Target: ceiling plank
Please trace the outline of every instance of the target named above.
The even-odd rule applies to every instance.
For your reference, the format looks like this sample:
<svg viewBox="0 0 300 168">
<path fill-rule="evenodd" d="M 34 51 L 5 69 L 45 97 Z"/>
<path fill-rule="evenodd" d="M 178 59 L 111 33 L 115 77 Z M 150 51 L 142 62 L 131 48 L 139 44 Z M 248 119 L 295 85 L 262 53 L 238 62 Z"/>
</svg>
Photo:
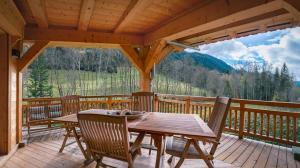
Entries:
<svg viewBox="0 0 300 168">
<path fill-rule="evenodd" d="M 27 0 L 27 2 L 36 21 L 39 27 L 43 28 L 47 28 L 48 26 L 48 22 L 45 8 L 45 4 L 44 0 Z"/>
<path fill-rule="evenodd" d="M 80 13 L 79 21 L 78 26 L 78 30 L 82 30 L 86 31 L 88 28 L 89 27 L 90 19 L 92 15 L 94 8 L 95 0 L 83 0 L 82 3 Z"/>
<path fill-rule="evenodd" d="M 25 70 L 30 64 L 47 46 L 49 42 L 47 41 L 36 41 L 34 45 L 29 48 L 28 50 L 22 57 L 19 61 L 18 64 L 18 68 L 19 72 L 21 72 Z"/>
<path fill-rule="evenodd" d="M 133 46 L 127 45 L 120 45 L 120 48 L 121 50 L 124 54 L 134 65 L 140 72 L 143 72 L 144 67 L 143 62 L 140 55 L 139 54 L 134 48 Z"/>
<path fill-rule="evenodd" d="M 238 0 L 215 0 L 208 3 L 188 12 L 175 17 L 161 26 L 157 29 L 145 35 L 145 44 L 148 44 L 160 39 L 169 40 L 174 40 L 188 36 L 199 32 L 208 30 L 212 29 L 239 21 L 249 18 L 257 16 L 270 12 L 282 9 L 282 0 L 276 0 L 268 2 L 267 4 L 265 0 L 242 1 Z"/>
<path fill-rule="evenodd" d="M 0 0 L 0 29 L 1 29 L 5 32 L 11 35 L 21 37 L 23 34 L 24 29 L 25 21 L 23 17 L 12 0 Z"/>
<path fill-rule="evenodd" d="M 76 42 L 97 43 L 115 44 L 136 45 L 143 45 L 143 36 L 136 35 L 122 34 L 117 34 L 111 33 L 83 31 L 76 30 L 62 29 L 54 29 L 32 28 L 28 28 L 30 27 L 26 28 L 25 27 L 24 40 L 41 41 L 46 41 L 67 42 Z"/>
<path fill-rule="evenodd" d="M 131 1 L 127 8 L 121 17 L 116 26 L 114 30 L 114 33 L 120 33 L 124 31 L 126 26 L 135 18 L 137 17 L 138 10 L 139 11 L 143 11 L 143 9 L 149 6 L 152 2 L 151 0 L 131 0 Z"/>
<path fill-rule="evenodd" d="M 183 43 L 191 44 L 195 46 L 206 43 L 215 42 L 215 41 L 211 39 L 215 39 L 219 37 L 227 37 L 227 39 L 243 37 L 243 36 L 252 34 L 257 33 L 259 33 L 272 30 L 273 26 L 274 28 L 274 23 L 278 23 L 279 25 L 286 26 L 282 23 L 293 23 L 293 18 L 291 14 L 290 13 L 286 13 L 286 14 L 281 15 L 269 18 L 268 18 L 254 22 L 247 23 L 232 27 L 220 29 L 212 32 L 206 32 L 197 36 L 189 38 L 190 39 L 183 39 Z M 246 34 L 242 33 L 240 32 L 247 32 Z M 287 24 L 286 27 L 291 25 Z M 249 31 L 251 30 L 256 30 L 254 31 Z M 205 40 L 210 40 L 208 41 Z"/>
</svg>

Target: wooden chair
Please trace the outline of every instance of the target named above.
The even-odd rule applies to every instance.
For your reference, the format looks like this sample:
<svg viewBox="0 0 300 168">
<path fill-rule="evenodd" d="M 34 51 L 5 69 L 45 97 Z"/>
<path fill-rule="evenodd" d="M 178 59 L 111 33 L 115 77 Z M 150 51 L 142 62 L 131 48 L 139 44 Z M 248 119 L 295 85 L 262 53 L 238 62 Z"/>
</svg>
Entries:
<svg viewBox="0 0 300 168">
<path fill-rule="evenodd" d="M 213 157 L 218 145 L 226 122 L 226 118 L 230 107 L 231 99 L 229 98 L 223 98 L 217 97 L 215 102 L 214 107 L 208 122 L 208 125 L 215 134 L 217 138 L 190 139 L 192 138 L 177 138 L 173 137 L 173 138 L 167 140 L 166 153 L 172 155 L 168 161 L 169 163 L 173 162 L 173 156 L 179 157 L 180 159 L 175 167 L 178 168 L 183 164 L 184 159 L 203 159 L 209 168 L 213 168 Z M 208 143 L 213 145 L 208 153 L 204 147 L 204 143 Z M 203 143 L 199 143 L 201 140 Z"/>
<path fill-rule="evenodd" d="M 133 161 L 138 153 L 140 152 L 140 148 L 138 144 L 141 142 L 138 142 L 130 146 L 129 142 L 128 133 L 127 120 L 125 116 L 114 116 L 95 114 L 80 113 L 77 115 L 78 119 L 80 128 L 84 139 L 87 145 L 87 149 L 97 163 L 96 167 L 100 166 L 104 167 L 108 166 L 101 162 L 103 157 L 107 157 L 124 161 L 128 161 L 128 167 L 133 167 Z"/>
<path fill-rule="evenodd" d="M 140 111 L 151 112 L 155 111 L 155 105 L 154 101 L 155 97 L 155 93 L 153 92 L 135 92 L 133 93 L 132 94 L 132 99 L 131 110 L 134 111 Z M 142 148 L 149 149 L 149 155 L 151 155 L 151 151 L 154 150 L 156 150 L 156 148 L 153 144 L 153 140 L 154 139 L 150 138 L 150 144 L 142 144 Z M 148 136 L 150 135 L 145 135 Z"/>
<path fill-rule="evenodd" d="M 62 116 L 65 116 L 73 114 L 77 114 L 80 110 L 80 96 L 76 95 L 71 95 L 62 97 L 61 96 Z M 60 152 L 62 152 L 64 149 L 66 145 L 67 147 L 66 143 L 69 137 L 75 137 L 77 143 L 81 143 L 79 141 L 80 135 L 81 137 L 80 132 L 79 133 L 76 129 L 76 126 L 78 129 L 78 124 L 65 124 L 64 127 L 66 130 L 65 136 L 61 147 L 59 151 Z M 80 149 L 83 150 L 82 146 L 80 146 Z M 68 144 L 69 145 L 73 143 Z M 73 135 L 76 134 L 78 135 Z"/>
</svg>

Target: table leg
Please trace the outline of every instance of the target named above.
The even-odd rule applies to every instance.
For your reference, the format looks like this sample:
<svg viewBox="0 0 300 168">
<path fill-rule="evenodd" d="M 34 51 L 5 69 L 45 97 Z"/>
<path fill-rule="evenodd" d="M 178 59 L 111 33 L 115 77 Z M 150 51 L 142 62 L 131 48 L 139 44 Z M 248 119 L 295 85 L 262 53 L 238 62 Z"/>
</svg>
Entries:
<svg viewBox="0 0 300 168">
<path fill-rule="evenodd" d="M 155 134 L 151 134 L 151 136 L 154 140 L 154 143 L 157 148 L 157 152 L 156 161 L 155 168 L 158 168 L 163 167 L 163 159 L 164 159 L 162 155 L 163 155 L 164 149 L 163 135 Z"/>
</svg>

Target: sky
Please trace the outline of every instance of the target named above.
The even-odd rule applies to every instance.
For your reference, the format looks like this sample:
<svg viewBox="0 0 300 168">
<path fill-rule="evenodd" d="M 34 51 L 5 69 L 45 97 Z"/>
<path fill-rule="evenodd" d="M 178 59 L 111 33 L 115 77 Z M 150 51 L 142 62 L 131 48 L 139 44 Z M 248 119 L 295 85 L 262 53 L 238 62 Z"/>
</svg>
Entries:
<svg viewBox="0 0 300 168">
<path fill-rule="evenodd" d="M 296 80 L 300 80 L 300 27 L 296 28 L 293 28 L 258 34 L 245 37 L 208 44 L 199 46 L 200 52 L 208 54 L 216 57 L 235 67 L 239 67 L 240 63 L 245 61 L 250 62 L 266 63 L 270 64 L 275 68 L 276 67 L 281 68 L 284 62 L 286 63 L 291 73 L 295 76 Z"/>
</svg>

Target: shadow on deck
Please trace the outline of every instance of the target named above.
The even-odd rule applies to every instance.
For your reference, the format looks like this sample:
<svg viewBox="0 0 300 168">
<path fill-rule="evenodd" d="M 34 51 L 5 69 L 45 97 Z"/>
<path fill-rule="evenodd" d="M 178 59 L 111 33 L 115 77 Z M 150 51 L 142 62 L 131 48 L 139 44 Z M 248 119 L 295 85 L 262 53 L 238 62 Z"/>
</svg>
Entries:
<svg viewBox="0 0 300 168">
<path fill-rule="evenodd" d="M 243 167 L 247 168 L 254 167 L 277 167 L 300 168 L 300 162 L 294 160 L 291 149 L 284 146 L 273 145 L 258 141 L 247 139 L 240 140 L 235 136 L 223 134 L 221 141 L 221 143 L 218 148 L 215 155 L 215 167 Z M 63 139 L 64 130 L 59 129 L 57 130 L 53 130 L 41 133 L 35 133 L 29 138 L 25 147 L 18 150 L 7 162 L 4 167 L 7 168 L 21 168 L 25 167 L 38 168 L 42 167 L 45 168 L 58 168 L 62 167 L 66 168 L 85 167 L 95 167 L 95 162 L 94 162 L 87 166 L 83 166 L 84 159 L 76 143 L 66 147 L 63 153 L 58 153 L 61 144 Z M 136 168 L 147 168 L 154 167 L 155 163 L 156 152 L 154 150 L 150 156 L 147 150 L 142 150 L 142 156 L 138 156 L 134 164 Z M 206 167 L 202 160 L 186 160 L 182 167 L 191 168 L 202 167 Z M 113 159 L 105 158 L 103 163 L 117 167 L 127 167 L 127 162 L 118 161 Z M 164 158 L 164 167 L 170 167 L 166 162 L 169 157 L 167 154 Z"/>
</svg>

